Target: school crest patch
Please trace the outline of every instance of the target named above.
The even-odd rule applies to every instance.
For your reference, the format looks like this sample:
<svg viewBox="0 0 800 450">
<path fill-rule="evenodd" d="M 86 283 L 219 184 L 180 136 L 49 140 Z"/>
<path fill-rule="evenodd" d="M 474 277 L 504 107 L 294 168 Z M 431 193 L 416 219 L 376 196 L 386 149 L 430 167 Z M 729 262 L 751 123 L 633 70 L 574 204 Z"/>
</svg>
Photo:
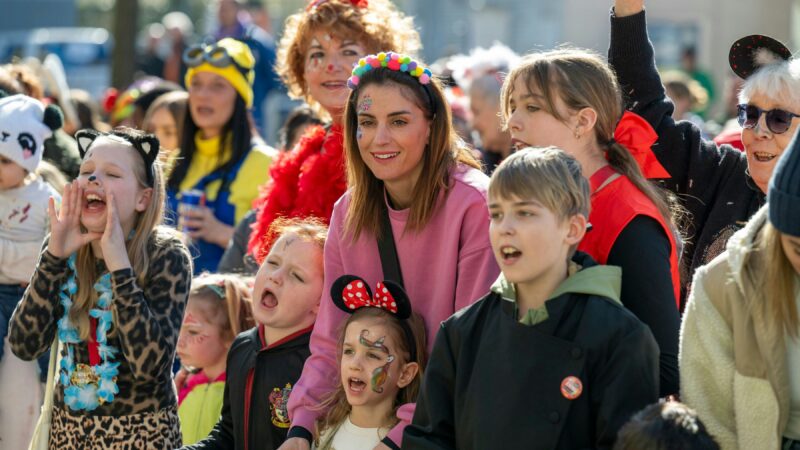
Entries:
<svg viewBox="0 0 800 450">
<path fill-rule="evenodd" d="M 273 425 L 282 428 L 290 428 L 290 423 L 287 406 L 292 387 L 291 383 L 288 383 L 282 388 L 275 387 L 269 396 L 271 415 L 271 421 Z"/>
</svg>

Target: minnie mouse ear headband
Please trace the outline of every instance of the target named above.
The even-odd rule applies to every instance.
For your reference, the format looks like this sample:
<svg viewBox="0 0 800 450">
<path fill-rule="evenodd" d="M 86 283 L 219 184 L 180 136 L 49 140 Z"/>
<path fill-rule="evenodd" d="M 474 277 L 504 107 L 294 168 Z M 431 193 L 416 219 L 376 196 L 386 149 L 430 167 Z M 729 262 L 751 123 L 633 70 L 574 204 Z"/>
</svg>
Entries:
<svg viewBox="0 0 800 450">
<path fill-rule="evenodd" d="M 148 187 L 153 187 L 154 179 L 154 162 L 159 152 L 159 140 L 154 134 L 133 134 L 122 131 L 114 130 L 108 133 L 103 133 L 90 129 L 84 129 L 76 132 L 75 137 L 77 141 L 81 158 L 83 159 L 93 143 L 99 138 L 104 137 L 117 142 L 123 145 L 131 145 L 143 159 L 145 165 L 146 179 Z"/>
<path fill-rule="evenodd" d="M 732 45 L 729 54 L 729 63 L 732 70 L 742 79 L 746 79 L 763 66 L 790 59 L 791 53 L 789 49 L 779 41 L 764 35 L 749 35 L 738 40 Z"/>
<path fill-rule="evenodd" d="M 362 278 L 352 275 L 344 275 L 335 280 L 331 288 L 331 296 L 335 305 L 344 312 L 351 314 L 362 308 L 369 307 L 379 308 L 398 318 L 404 332 L 410 352 L 410 361 L 417 361 L 416 343 L 412 331 L 406 320 L 411 317 L 412 311 L 409 298 L 401 286 L 391 281 L 377 282 L 376 292 L 374 298 L 367 284 Z"/>
</svg>

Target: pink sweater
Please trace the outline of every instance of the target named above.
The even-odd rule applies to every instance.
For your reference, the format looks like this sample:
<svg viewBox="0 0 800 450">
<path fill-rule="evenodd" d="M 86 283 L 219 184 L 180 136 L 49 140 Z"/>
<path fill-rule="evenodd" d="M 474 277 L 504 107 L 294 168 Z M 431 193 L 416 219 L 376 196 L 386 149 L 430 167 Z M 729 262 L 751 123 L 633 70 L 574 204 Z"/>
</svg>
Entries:
<svg viewBox="0 0 800 450">
<path fill-rule="evenodd" d="M 441 322 L 460 309 L 471 304 L 489 292 L 490 285 L 497 279 L 499 272 L 489 241 L 489 219 L 486 201 L 488 178 L 478 170 L 459 166 L 453 173 L 453 186 L 422 232 L 403 232 L 410 210 L 389 210 L 390 217 L 405 286 L 414 310 L 423 317 L 427 331 L 428 351 L 432 348 L 435 336 Z M 365 279 L 372 288 L 384 278 L 375 237 L 370 233 L 363 233 L 355 243 L 343 232 L 344 220 L 350 197 L 349 191 L 334 206 L 328 238 L 325 248 L 325 280 L 319 312 L 310 341 L 311 356 L 306 360 L 301 377 L 294 387 L 288 405 L 292 425 L 302 427 L 313 433 L 315 421 L 321 412 L 313 410 L 320 402 L 322 397 L 340 384 L 336 350 L 341 325 L 348 316 L 333 305 L 330 295 L 330 288 L 334 280 L 345 274 L 357 275 Z M 397 415 L 402 422 L 387 435 L 397 445 L 401 445 L 403 428 L 412 420 L 414 404 L 401 406 Z"/>
</svg>

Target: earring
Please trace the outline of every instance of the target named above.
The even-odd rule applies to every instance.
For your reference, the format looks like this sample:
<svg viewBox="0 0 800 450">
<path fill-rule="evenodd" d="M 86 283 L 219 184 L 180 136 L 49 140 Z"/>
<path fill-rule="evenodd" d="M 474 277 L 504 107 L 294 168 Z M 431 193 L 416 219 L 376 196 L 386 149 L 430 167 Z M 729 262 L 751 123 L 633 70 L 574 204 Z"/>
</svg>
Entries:
<svg viewBox="0 0 800 450">
<path fill-rule="evenodd" d="M 579 140 L 581 137 L 581 135 L 578 129 L 576 128 L 574 132 L 574 135 L 575 139 Z"/>
</svg>

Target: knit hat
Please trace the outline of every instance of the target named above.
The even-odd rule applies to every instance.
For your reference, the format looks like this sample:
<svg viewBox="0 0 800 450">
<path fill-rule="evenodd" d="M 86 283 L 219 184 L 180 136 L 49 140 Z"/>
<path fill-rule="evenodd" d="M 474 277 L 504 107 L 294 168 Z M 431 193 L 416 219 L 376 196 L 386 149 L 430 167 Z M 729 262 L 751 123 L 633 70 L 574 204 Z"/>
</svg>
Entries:
<svg viewBox="0 0 800 450">
<path fill-rule="evenodd" d="M 212 45 L 191 47 L 184 52 L 183 59 L 189 68 L 185 76 L 185 84 L 188 89 L 195 74 L 201 71 L 214 73 L 226 79 L 236 90 L 245 102 L 248 108 L 252 108 L 253 98 L 253 92 L 252 85 L 255 77 L 253 68 L 255 64 L 255 59 L 252 52 L 246 44 L 232 38 L 224 38 Z M 219 54 L 229 56 L 233 63 L 223 64 L 224 58 L 218 58 Z"/>
<path fill-rule="evenodd" d="M 7 97 L 0 98 L 0 154 L 31 172 L 35 171 L 42 158 L 44 147 L 44 141 L 51 136 L 53 131 L 61 127 L 64 119 L 59 108 L 53 105 L 45 106 L 42 102 L 30 97 L 20 94 Z M 5 95 L 0 90 L 0 96 Z"/>
<path fill-rule="evenodd" d="M 800 238 L 800 140 L 797 132 L 777 163 L 769 184 L 768 200 L 769 206 L 769 219 L 773 226 L 783 233 Z"/>
</svg>

